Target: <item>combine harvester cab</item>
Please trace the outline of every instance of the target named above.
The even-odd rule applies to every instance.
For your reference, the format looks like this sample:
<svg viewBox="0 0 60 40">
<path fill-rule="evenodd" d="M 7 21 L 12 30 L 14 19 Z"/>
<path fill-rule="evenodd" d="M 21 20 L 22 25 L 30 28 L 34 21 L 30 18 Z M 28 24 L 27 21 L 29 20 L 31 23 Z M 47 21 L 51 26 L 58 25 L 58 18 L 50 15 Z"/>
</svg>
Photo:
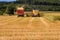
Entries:
<svg viewBox="0 0 60 40">
<path fill-rule="evenodd" d="M 22 7 L 17 7 L 17 13 L 18 17 L 24 17 L 24 8 Z"/>
</svg>

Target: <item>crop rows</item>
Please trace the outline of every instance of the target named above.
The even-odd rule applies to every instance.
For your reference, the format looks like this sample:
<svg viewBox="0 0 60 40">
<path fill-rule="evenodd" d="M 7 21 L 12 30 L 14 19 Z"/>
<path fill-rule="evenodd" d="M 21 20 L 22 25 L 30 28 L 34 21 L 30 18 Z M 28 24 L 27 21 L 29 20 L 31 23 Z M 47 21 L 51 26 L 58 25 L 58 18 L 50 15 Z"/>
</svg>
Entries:
<svg viewBox="0 0 60 40">
<path fill-rule="evenodd" d="M 0 39 L 3 40 L 59 40 L 60 36 L 60 28 L 59 30 L 60 27 L 54 27 L 54 25 L 46 19 L 42 17 L 21 17 L 11 16 L 7 16 L 3 17 L 5 16 L 0 16 L 1 17 L 0 20 Z M 48 25 L 49 25 L 49 26 L 48 27 Z"/>
</svg>

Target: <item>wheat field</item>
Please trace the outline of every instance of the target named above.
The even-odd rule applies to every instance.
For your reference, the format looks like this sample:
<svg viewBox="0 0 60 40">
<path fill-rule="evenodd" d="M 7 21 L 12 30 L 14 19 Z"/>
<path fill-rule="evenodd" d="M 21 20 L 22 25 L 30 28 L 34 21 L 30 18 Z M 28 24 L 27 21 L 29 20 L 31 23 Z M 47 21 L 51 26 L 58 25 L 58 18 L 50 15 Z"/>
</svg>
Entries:
<svg viewBox="0 0 60 40">
<path fill-rule="evenodd" d="M 45 18 L 43 17 L 24 17 L 10 16 L 0 16 L 0 40 L 60 40 L 60 21 L 52 22 L 51 22 Z"/>
</svg>

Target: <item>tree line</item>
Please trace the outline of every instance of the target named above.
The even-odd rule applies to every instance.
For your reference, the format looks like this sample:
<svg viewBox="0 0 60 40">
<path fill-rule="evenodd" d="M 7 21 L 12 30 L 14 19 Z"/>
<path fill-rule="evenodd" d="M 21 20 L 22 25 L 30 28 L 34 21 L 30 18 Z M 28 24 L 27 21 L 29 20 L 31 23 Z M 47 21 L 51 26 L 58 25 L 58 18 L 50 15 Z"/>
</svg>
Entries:
<svg viewBox="0 0 60 40">
<path fill-rule="evenodd" d="M 6 13 L 8 14 L 10 11 L 11 10 L 15 9 L 14 10 L 14 13 L 16 11 L 16 7 L 19 3 L 20 6 L 25 5 L 27 5 L 25 7 L 25 11 L 32 11 L 33 9 L 34 8 L 35 8 L 41 11 L 60 11 L 60 4 L 58 3 L 45 2 L 44 0 L 44 2 L 36 1 L 31 2 L 31 0 L 26 1 L 28 0 L 24 1 L 23 3 L 23 1 L 19 1 L 7 2 L 0 2 L 0 15 L 2 15 Z M 37 8 L 36 6 L 37 4 Z"/>
<path fill-rule="evenodd" d="M 44 0 L 45 1 L 35 0 L 17 0 L 19 1 L 15 1 L 15 3 L 26 4 L 37 5 L 51 5 L 60 6 L 60 2 L 57 0 L 55 0 L 55 2 L 52 0 L 51 1 L 53 2 L 48 2 Z M 58 1 L 58 2 L 57 3 L 57 1 Z"/>
</svg>

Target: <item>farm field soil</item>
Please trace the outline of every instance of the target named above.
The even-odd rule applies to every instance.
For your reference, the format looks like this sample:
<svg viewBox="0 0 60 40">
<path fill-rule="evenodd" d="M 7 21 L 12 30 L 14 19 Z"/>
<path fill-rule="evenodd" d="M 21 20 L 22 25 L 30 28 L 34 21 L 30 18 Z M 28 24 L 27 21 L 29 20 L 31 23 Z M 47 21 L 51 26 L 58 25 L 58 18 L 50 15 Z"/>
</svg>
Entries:
<svg viewBox="0 0 60 40">
<path fill-rule="evenodd" d="M 24 17 L 10 16 L 0 16 L 0 40 L 60 40 L 60 22 L 51 22 L 43 17 Z"/>
</svg>

